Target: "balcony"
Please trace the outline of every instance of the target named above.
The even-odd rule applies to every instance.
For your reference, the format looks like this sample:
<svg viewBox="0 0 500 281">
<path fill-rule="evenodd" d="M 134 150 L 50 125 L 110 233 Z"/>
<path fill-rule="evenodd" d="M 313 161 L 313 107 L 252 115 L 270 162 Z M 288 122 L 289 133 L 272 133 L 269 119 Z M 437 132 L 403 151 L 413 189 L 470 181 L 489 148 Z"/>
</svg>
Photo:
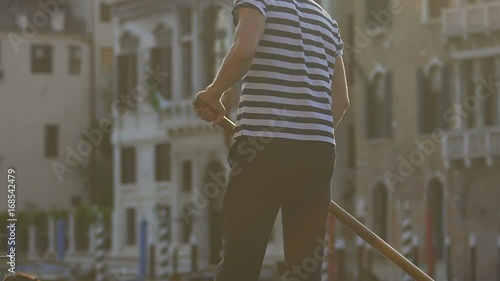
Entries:
<svg viewBox="0 0 500 281">
<path fill-rule="evenodd" d="M 461 36 L 461 37 L 466 38 L 471 35 L 478 34 L 488 34 L 488 33 L 500 30 L 500 1 L 495 0 L 495 1 L 465 5 L 457 7 L 449 8 L 444 10 L 442 19 L 443 23 L 443 35 L 448 38 Z"/>
<path fill-rule="evenodd" d="M 465 131 L 449 132 L 445 134 L 443 141 L 443 157 L 446 165 L 448 168 L 451 161 L 465 161 L 465 166 L 470 167 L 472 160 L 479 160 L 484 159 L 488 166 L 492 166 L 494 157 L 500 157 L 500 128 L 493 129 L 471 130 Z"/>
<path fill-rule="evenodd" d="M 162 126 L 172 133 L 176 133 L 189 132 L 197 130 L 210 130 L 213 128 L 209 123 L 201 121 L 197 116 L 193 108 L 191 100 L 181 100 L 183 101 L 174 102 L 160 112 L 160 116 L 162 120 Z"/>
</svg>

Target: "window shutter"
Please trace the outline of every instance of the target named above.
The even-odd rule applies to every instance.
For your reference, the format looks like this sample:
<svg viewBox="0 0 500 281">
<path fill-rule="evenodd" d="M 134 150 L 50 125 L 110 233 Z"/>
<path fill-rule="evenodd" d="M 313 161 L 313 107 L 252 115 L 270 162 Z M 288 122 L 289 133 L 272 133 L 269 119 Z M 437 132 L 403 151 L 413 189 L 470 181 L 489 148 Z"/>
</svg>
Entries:
<svg viewBox="0 0 500 281">
<path fill-rule="evenodd" d="M 386 90 L 384 114 L 384 121 L 383 125 L 384 131 L 384 137 L 391 138 L 392 138 L 393 134 L 392 130 L 393 112 L 393 87 L 392 82 L 393 84 L 392 73 L 387 71 L 386 76 L 386 82 L 385 80 L 386 85 L 385 90 Z"/>
<path fill-rule="evenodd" d="M 444 119 L 444 113 L 450 109 L 451 93 L 451 69 L 449 64 L 445 64 L 442 69 L 442 89 L 441 94 L 439 98 L 438 121 L 438 127 L 442 129 L 448 129 L 448 125 Z"/>
<path fill-rule="evenodd" d="M 416 73 L 417 91 L 417 125 L 418 133 L 424 133 L 424 120 L 425 108 L 424 110 L 425 102 L 425 94 L 427 82 L 426 79 L 425 74 L 422 68 L 418 68 Z"/>
</svg>

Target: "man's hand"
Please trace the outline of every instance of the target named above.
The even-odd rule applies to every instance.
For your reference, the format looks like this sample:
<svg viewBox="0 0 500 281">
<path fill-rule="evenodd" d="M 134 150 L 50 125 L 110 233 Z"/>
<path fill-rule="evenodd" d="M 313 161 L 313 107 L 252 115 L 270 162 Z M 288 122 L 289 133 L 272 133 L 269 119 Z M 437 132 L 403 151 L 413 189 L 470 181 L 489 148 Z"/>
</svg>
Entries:
<svg viewBox="0 0 500 281">
<path fill-rule="evenodd" d="M 208 106 L 204 107 L 195 107 L 195 110 L 198 116 L 201 119 L 207 122 L 212 122 L 212 126 L 217 126 L 223 119 L 226 113 L 226 110 L 224 106 L 221 101 L 221 95 L 211 92 L 207 90 L 203 90 L 196 94 L 195 99 L 200 99 Z"/>
</svg>

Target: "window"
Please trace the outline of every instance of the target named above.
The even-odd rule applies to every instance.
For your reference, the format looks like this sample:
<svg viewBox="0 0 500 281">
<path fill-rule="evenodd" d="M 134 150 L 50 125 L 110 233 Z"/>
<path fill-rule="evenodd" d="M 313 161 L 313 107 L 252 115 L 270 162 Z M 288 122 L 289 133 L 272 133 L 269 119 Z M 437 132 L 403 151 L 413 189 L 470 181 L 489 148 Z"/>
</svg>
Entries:
<svg viewBox="0 0 500 281">
<path fill-rule="evenodd" d="M 110 22 L 111 18 L 111 8 L 108 4 L 104 3 L 101 3 L 100 6 L 100 21 L 103 22 Z"/>
<path fill-rule="evenodd" d="M 382 184 L 380 183 L 374 188 L 373 193 L 372 209 L 373 215 L 373 230 L 378 236 L 384 240 L 387 240 L 388 216 L 388 211 L 387 207 L 388 203 L 387 196 L 387 188 Z"/>
<path fill-rule="evenodd" d="M 165 99 L 170 100 L 172 99 L 172 46 L 161 46 L 163 47 L 152 48 L 150 57 L 151 61 L 151 68 L 156 72 L 162 72 L 170 74 L 165 77 L 162 76 L 160 81 L 156 81 L 152 80 L 148 82 L 148 85 L 156 85 L 155 82 L 158 84 L 158 89 L 160 93 Z M 148 77 L 148 79 L 156 79 L 153 77 Z"/>
<path fill-rule="evenodd" d="M 417 84 L 418 114 L 418 125 L 419 133 L 430 134 L 437 128 L 448 129 L 448 124 L 445 120 L 445 112 L 450 109 L 451 81 L 450 76 L 451 72 L 448 65 L 439 66 L 438 64 L 430 68 L 428 75 L 425 74 L 422 68 L 417 71 Z"/>
<path fill-rule="evenodd" d="M 123 55 L 118 56 L 118 86 L 119 96 L 122 100 L 122 101 L 127 99 L 132 100 L 131 96 L 133 91 L 137 85 L 137 56 L 135 52 L 131 54 Z"/>
<path fill-rule="evenodd" d="M 431 181 L 427 191 L 427 207 L 431 213 L 430 217 L 432 220 L 430 224 L 432 227 L 431 231 L 433 239 L 433 248 L 437 259 L 444 259 L 444 250 L 445 230 L 444 199 L 443 188 L 439 181 L 435 179 Z"/>
<path fill-rule="evenodd" d="M 59 141 L 59 126 L 57 125 L 46 125 L 45 128 L 45 157 L 57 157 L 58 155 Z"/>
<path fill-rule="evenodd" d="M 185 98 L 189 98 L 193 95 L 192 90 L 192 45 L 190 40 L 189 40 L 182 42 L 182 50 L 183 72 L 183 88 L 184 96 Z"/>
<path fill-rule="evenodd" d="M 499 96 L 496 93 L 496 87 L 489 87 L 482 85 L 484 86 L 480 89 L 487 98 L 483 100 L 484 116 L 484 126 L 498 126 L 498 111 L 500 110 L 498 100 Z M 491 75 L 495 75 L 496 71 L 495 58 L 490 57 L 482 60 L 483 70 L 481 76 L 483 79 L 488 80 Z M 497 79 L 493 81 L 498 81 Z M 478 79 L 475 80 L 478 81 Z"/>
<path fill-rule="evenodd" d="M 127 245 L 135 245 L 136 243 L 136 210 L 133 208 L 127 208 L 126 211 L 126 241 Z"/>
<path fill-rule="evenodd" d="M 182 187 L 183 191 L 188 192 L 190 192 L 192 188 L 192 162 L 188 160 L 189 161 L 183 161 L 182 166 Z"/>
<path fill-rule="evenodd" d="M 81 73 L 82 59 L 82 51 L 80 46 L 69 46 L 69 73 L 72 74 L 76 75 Z"/>
<path fill-rule="evenodd" d="M 99 154 L 101 159 L 111 159 L 112 155 L 112 152 L 113 148 L 111 142 L 111 134 L 109 133 L 103 133 L 103 138 L 102 143 L 99 150 Z"/>
<path fill-rule="evenodd" d="M 113 49 L 111 48 L 101 48 L 100 51 L 100 69 L 102 76 L 106 76 L 104 77 L 110 79 L 112 78 L 113 60 Z"/>
<path fill-rule="evenodd" d="M 182 7 L 180 11 L 180 19 L 181 31 L 182 35 L 190 35 L 192 32 L 192 9 L 189 7 Z"/>
<path fill-rule="evenodd" d="M 190 237 L 192 230 L 192 220 L 190 219 L 186 219 L 188 220 L 183 220 L 182 233 L 182 242 L 185 243 L 189 243 L 190 241 Z"/>
<path fill-rule="evenodd" d="M 377 27 L 381 29 L 386 29 L 392 24 L 392 20 L 393 16 L 391 13 L 389 2 L 391 0 L 365 0 L 367 11 L 366 9 L 367 15 L 366 21 L 367 23 L 367 29 L 369 25 L 372 30 L 372 25 Z"/>
<path fill-rule="evenodd" d="M 122 184 L 126 184 L 135 183 L 136 181 L 136 151 L 134 147 L 130 147 L 126 148 L 122 148 L 121 153 L 121 182 Z"/>
<path fill-rule="evenodd" d="M 372 81 L 367 84 L 366 113 L 367 138 L 388 138 L 392 137 L 392 82 L 391 73 L 384 74 L 380 73 L 375 75 Z"/>
<path fill-rule="evenodd" d="M 41 73 L 44 74 L 52 73 L 53 69 L 53 51 L 52 46 L 48 45 L 33 45 L 31 48 L 31 72 L 35 74 Z"/>
<path fill-rule="evenodd" d="M 463 97 L 462 101 L 469 100 L 475 100 L 474 95 L 474 83 L 475 85 L 474 76 L 474 64 L 472 60 L 467 60 L 462 63 L 461 70 L 462 79 L 464 79 L 463 84 Z M 476 123 L 477 111 L 473 111 L 465 115 L 464 119 L 464 123 L 466 128 L 474 128 Z"/>
<path fill-rule="evenodd" d="M 170 152 L 170 144 L 166 143 L 162 143 L 164 144 L 157 144 L 155 148 L 155 161 L 156 171 L 155 175 L 156 181 L 167 181 L 171 179 Z"/>
<path fill-rule="evenodd" d="M 193 96 L 192 89 L 192 26 L 192 10 L 188 7 L 184 7 L 186 8 L 181 8 L 180 13 L 181 17 L 180 17 L 182 48 L 182 56 L 183 66 L 182 70 L 183 78 L 183 92 L 185 98 L 189 98 Z"/>
<path fill-rule="evenodd" d="M 82 199 L 81 196 L 72 196 L 71 199 L 71 206 L 73 207 L 77 207 L 81 206 Z"/>
<path fill-rule="evenodd" d="M 442 9 L 447 7 L 448 6 L 449 6 L 448 0 L 427 0 L 428 12 L 427 10 L 429 19 L 433 19 L 440 18 L 441 16 Z"/>
</svg>

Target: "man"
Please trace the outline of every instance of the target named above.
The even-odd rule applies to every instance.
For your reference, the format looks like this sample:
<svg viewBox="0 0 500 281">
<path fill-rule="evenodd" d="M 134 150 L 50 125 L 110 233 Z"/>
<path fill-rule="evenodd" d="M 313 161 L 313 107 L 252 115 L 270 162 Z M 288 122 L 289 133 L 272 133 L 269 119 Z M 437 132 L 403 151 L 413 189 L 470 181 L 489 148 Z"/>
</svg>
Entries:
<svg viewBox="0 0 500 281">
<path fill-rule="evenodd" d="M 284 278 L 295 281 L 319 281 L 321 277 L 321 264 L 324 246 L 321 242 L 325 235 L 330 199 L 330 184 L 335 162 L 335 142 L 334 131 L 349 105 L 342 54 L 343 46 L 336 21 L 312 0 L 235 0 L 233 16 L 236 27 L 233 45 L 225 58 L 213 83 L 195 96 L 206 103 L 207 107 L 195 109 L 199 117 L 215 126 L 223 120 L 225 109 L 221 102 L 222 94 L 243 78 L 233 143 L 228 154 L 231 171 L 223 201 L 224 227 L 223 257 L 216 274 L 215 281 L 258 281 L 266 247 L 278 212 L 281 208 L 286 268 Z"/>
</svg>

